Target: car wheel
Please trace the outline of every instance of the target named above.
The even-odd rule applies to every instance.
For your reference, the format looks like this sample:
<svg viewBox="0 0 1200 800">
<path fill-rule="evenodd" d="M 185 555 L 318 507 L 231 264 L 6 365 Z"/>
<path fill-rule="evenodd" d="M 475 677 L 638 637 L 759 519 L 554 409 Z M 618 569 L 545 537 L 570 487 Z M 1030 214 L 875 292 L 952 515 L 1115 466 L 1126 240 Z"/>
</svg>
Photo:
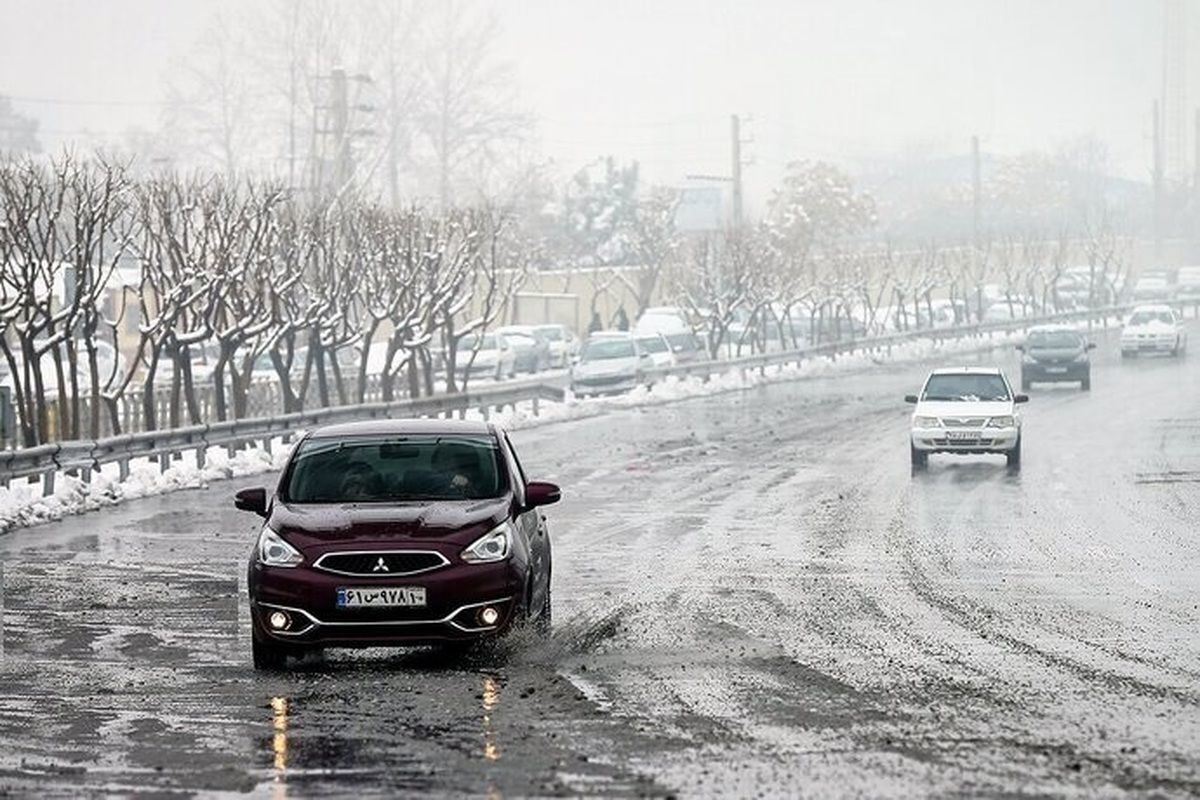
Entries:
<svg viewBox="0 0 1200 800">
<path fill-rule="evenodd" d="M 1084 376 L 1081 380 L 1081 390 L 1086 391 L 1090 391 L 1090 372 L 1084 374 Z"/>
<path fill-rule="evenodd" d="M 1019 470 L 1021 463 L 1021 451 L 1022 443 L 1021 438 L 1019 435 L 1016 444 L 1013 448 L 1006 453 L 1007 466 L 1012 470 Z"/>
<path fill-rule="evenodd" d="M 550 587 L 548 585 L 542 608 L 534 624 L 534 629 L 539 635 L 548 636 L 552 630 L 552 599 Z"/>
<path fill-rule="evenodd" d="M 928 464 L 928 453 L 920 450 L 910 444 L 910 449 L 911 465 L 914 471 L 926 470 Z"/>
<path fill-rule="evenodd" d="M 1122 350 L 1121 353 L 1121 358 L 1126 359 L 1133 357 L 1134 353 L 1130 351 Z"/>
<path fill-rule="evenodd" d="M 252 639 L 252 657 L 254 669 L 261 671 L 278 671 L 285 668 L 290 650 L 273 643 L 261 640 L 256 634 Z"/>
</svg>

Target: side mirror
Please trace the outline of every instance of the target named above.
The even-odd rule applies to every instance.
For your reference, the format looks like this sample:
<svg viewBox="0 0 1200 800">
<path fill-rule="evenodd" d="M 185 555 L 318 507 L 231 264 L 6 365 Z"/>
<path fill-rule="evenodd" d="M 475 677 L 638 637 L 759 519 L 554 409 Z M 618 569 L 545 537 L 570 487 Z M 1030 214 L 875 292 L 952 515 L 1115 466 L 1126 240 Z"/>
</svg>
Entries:
<svg viewBox="0 0 1200 800">
<path fill-rule="evenodd" d="M 254 487 L 241 490 L 236 493 L 234 504 L 237 509 L 254 513 L 262 517 L 267 517 L 267 495 L 264 487 Z"/>
<path fill-rule="evenodd" d="M 905 402 L 910 404 L 914 404 L 918 403 L 918 399 L 917 395 L 910 394 L 905 396 Z"/>
<path fill-rule="evenodd" d="M 1029 396 L 1025 394 L 1017 394 L 1014 398 L 1014 403 L 1021 404 L 1029 402 Z"/>
<path fill-rule="evenodd" d="M 551 483 L 538 481 L 532 481 L 527 483 L 525 488 L 526 504 L 528 508 L 533 508 L 557 503 L 561 498 L 561 489 L 556 485 Z"/>
<path fill-rule="evenodd" d="M 1097 346 L 1095 342 L 1089 342 L 1087 345 L 1087 349 L 1090 350 L 1095 350 Z"/>
</svg>

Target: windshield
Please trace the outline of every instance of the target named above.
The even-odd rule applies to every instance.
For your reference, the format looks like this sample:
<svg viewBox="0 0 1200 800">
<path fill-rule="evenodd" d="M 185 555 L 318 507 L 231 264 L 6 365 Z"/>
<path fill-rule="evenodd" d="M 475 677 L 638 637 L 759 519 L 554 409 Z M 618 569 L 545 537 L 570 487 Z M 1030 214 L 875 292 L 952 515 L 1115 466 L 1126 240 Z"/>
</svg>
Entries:
<svg viewBox="0 0 1200 800">
<path fill-rule="evenodd" d="M 922 400 L 929 401 L 1005 401 L 1010 400 L 1008 388 L 1003 378 L 997 374 L 975 373 L 963 373 L 959 374 L 940 374 L 931 376 L 928 380 Z"/>
<path fill-rule="evenodd" d="M 687 351 L 696 350 L 696 344 L 694 334 L 686 333 L 682 333 L 670 334 L 665 337 L 673 348 L 680 349 Z"/>
<path fill-rule="evenodd" d="M 504 334 L 507 341 L 512 347 L 521 348 L 533 347 L 536 343 L 534 339 L 529 335 L 522 333 L 510 333 Z"/>
<path fill-rule="evenodd" d="M 1083 343 L 1082 337 L 1077 333 L 1070 331 L 1045 331 L 1030 333 L 1027 340 L 1027 346 L 1031 348 L 1064 349 L 1081 347 Z"/>
<path fill-rule="evenodd" d="M 481 342 L 477 348 L 481 350 L 493 350 L 497 349 L 497 342 L 495 334 L 486 334 L 480 338 L 474 335 L 469 335 L 463 338 L 459 345 L 459 350 L 468 351 L 476 349 L 476 343 Z"/>
<path fill-rule="evenodd" d="M 563 340 L 562 329 L 557 327 L 551 327 L 539 328 L 537 332 L 550 341 L 558 341 Z"/>
<path fill-rule="evenodd" d="M 348 439 L 308 439 L 302 443 L 288 470 L 284 497 L 291 503 L 341 503 L 479 499 L 499 497 L 506 487 L 495 441 L 489 437 L 437 436 L 406 436 L 402 437 L 367 437 Z"/>
<path fill-rule="evenodd" d="M 1135 326 L 1148 324 L 1155 321 L 1170 324 L 1174 324 L 1174 316 L 1168 311 L 1143 311 L 1136 312 L 1129 318 L 1129 324 Z"/>
<path fill-rule="evenodd" d="M 660 353 L 668 351 L 668 347 L 665 341 L 660 337 L 648 337 L 639 339 L 638 343 L 643 350 L 652 353 Z"/>
<path fill-rule="evenodd" d="M 597 340 L 590 340 L 584 347 L 581 357 L 583 361 L 603 360 L 610 359 L 631 358 L 635 356 L 635 348 L 632 340 L 624 339 L 601 339 Z"/>
</svg>

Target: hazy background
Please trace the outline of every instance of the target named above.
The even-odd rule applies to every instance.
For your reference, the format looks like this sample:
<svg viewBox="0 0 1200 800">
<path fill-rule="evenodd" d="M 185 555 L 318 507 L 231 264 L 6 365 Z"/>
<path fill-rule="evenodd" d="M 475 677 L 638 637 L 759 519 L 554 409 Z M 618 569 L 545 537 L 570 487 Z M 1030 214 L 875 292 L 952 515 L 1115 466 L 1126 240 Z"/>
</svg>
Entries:
<svg viewBox="0 0 1200 800">
<path fill-rule="evenodd" d="M 973 0 L 853 0 L 849 2 L 753 2 L 516 0 L 466 4 L 469 13 L 494 13 L 498 24 L 497 53 L 514 67 L 518 103 L 532 116 L 534 149 L 567 172 L 603 154 L 638 160 L 649 180 L 671 184 L 691 173 L 729 172 L 729 114 L 744 114 L 747 203 L 760 206 L 789 160 L 803 158 L 833 160 L 856 170 L 873 159 L 904 154 L 966 154 L 974 134 L 987 154 L 1016 154 L 1091 133 L 1107 145 L 1111 173 L 1144 181 L 1151 170 L 1151 103 L 1162 87 L 1162 3 L 1145 0 Z M 153 130 L 162 123 L 167 84 L 219 12 L 235 22 L 251 3 L 143 0 L 1 0 L 0 93 L 12 96 L 16 110 L 37 119 L 42 145 L 50 151 L 70 142 L 118 139 L 132 127 Z"/>
</svg>

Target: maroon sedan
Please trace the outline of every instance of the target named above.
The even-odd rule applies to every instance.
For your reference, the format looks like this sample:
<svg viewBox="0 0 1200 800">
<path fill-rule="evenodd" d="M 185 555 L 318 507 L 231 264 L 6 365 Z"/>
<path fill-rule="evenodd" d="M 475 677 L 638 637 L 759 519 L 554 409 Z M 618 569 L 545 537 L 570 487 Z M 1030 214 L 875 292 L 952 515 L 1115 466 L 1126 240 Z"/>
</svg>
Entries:
<svg viewBox="0 0 1200 800">
<path fill-rule="evenodd" d="M 248 568 L 254 663 L 260 669 L 283 667 L 289 655 L 302 655 L 306 649 L 473 642 L 506 633 L 514 624 L 528 622 L 547 630 L 551 615 L 551 544 L 540 507 L 559 501 L 560 491 L 554 484 L 528 481 L 507 434 L 488 424 L 446 420 L 384 420 L 329 426 L 310 433 L 297 443 L 272 498 L 262 487 L 238 491 L 235 506 L 266 518 Z"/>
</svg>

